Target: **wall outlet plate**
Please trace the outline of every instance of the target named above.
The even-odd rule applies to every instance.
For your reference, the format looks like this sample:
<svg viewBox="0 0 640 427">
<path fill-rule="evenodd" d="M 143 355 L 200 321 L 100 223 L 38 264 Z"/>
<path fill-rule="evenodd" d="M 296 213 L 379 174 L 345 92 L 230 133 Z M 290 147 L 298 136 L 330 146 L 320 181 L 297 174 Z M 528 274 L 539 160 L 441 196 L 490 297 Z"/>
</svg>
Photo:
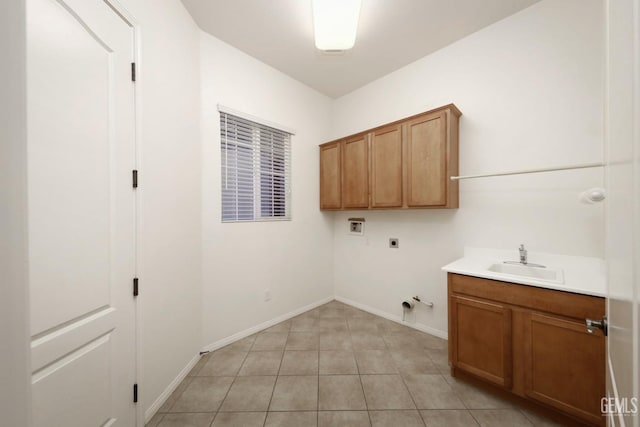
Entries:
<svg viewBox="0 0 640 427">
<path fill-rule="evenodd" d="M 389 238 L 389 248 L 391 248 L 395 249 L 399 248 L 399 239 L 397 238 Z"/>
</svg>

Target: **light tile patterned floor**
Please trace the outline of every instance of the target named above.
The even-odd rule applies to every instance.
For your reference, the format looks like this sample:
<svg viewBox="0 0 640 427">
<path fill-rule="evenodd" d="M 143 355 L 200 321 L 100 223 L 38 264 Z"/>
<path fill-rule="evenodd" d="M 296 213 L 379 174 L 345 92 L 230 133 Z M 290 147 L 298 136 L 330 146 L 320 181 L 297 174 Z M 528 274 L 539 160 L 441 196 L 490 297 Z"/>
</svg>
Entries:
<svg viewBox="0 0 640 427">
<path fill-rule="evenodd" d="M 450 376 L 447 361 L 447 342 L 336 301 L 324 305 L 204 356 L 147 425 L 153 427 L 331 427 L 389 426 L 394 427 L 551 426 L 555 424 Z"/>
</svg>

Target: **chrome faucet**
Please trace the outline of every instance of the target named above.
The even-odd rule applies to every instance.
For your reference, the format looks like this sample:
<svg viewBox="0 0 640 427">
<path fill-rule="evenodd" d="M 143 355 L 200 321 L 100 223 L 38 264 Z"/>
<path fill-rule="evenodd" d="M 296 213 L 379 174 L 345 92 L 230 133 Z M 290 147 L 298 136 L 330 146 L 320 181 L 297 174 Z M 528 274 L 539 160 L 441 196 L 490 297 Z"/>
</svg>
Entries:
<svg viewBox="0 0 640 427">
<path fill-rule="evenodd" d="M 546 266 L 539 264 L 529 263 L 528 260 L 527 250 L 525 248 L 523 244 L 521 244 L 518 249 L 519 251 L 519 255 L 520 261 L 503 261 L 503 263 L 508 264 L 516 264 L 533 267 L 546 268 Z"/>
<path fill-rule="evenodd" d="M 525 265 L 527 264 L 527 250 L 525 249 L 523 244 L 521 244 L 519 248 L 520 262 L 521 263 Z"/>
</svg>

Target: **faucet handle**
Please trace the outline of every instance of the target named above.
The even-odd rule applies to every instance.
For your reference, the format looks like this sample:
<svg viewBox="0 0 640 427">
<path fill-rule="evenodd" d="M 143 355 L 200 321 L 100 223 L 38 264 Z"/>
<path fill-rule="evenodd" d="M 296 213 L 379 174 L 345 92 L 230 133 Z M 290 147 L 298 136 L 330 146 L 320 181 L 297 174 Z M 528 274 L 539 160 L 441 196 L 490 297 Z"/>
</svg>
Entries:
<svg viewBox="0 0 640 427">
<path fill-rule="evenodd" d="M 521 244 L 519 248 L 520 262 L 521 264 L 525 264 L 525 266 L 528 262 L 527 257 L 527 252 L 524 247 L 524 244 Z"/>
</svg>

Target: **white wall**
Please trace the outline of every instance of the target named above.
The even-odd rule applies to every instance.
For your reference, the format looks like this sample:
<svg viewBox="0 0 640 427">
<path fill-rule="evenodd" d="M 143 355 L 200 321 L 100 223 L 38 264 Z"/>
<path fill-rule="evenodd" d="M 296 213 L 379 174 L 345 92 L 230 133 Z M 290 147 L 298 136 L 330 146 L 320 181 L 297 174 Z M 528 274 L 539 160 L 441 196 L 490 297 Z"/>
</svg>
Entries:
<svg viewBox="0 0 640 427">
<path fill-rule="evenodd" d="M 200 348 L 201 315 L 200 310 L 201 288 L 201 190 L 199 108 L 199 30 L 179 0 L 160 0 L 150 3 L 144 0 L 119 0 L 138 25 L 139 67 L 137 86 L 139 97 L 138 111 L 140 168 L 139 208 L 138 274 L 140 279 L 140 295 L 138 302 L 141 338 L 139 348 L 142 357 L 139 368 L 140 394 L 143 412 L 147 412 L 172 382 L 197 354 Z"/>
<path fill-rule="evenodd" d="M 21 0 L 0 3 L 0 50 L 4 53 L 0 68 L 0 340 L 2 347 L 0 354 L 0 411 L 3 426 L 30 426 L 29 396 L 30 392 L 29 320 L 27 273 L 26 186 L 26 125 L 25 2 Z"/>
<path fill-rule="evenodd" d="M 598 0 L 545 0 L 335 101 L 332 113 L 332 137 L 337 138 L 452 102 L 463 112 L 460 124 L 460 173 L 468 174 L 576 164 L 602 161 L 603 50 L 602 3 Z M 336 294 L 395 316 L 401 316 L 401 299 L 417 294 L 436 303 L 432 311 L 420 306 L 410 321 L 443 333 L 447 330 L 446 313 L 446 276 L 439 268 L 462 255 L 464 246 L 515 249 L 523 242 L 531 251 L 603 257 L 603 209 L 601 205 L 586 205 L 578 202 L 578 194 L 591 186 L 603 186 L 603 171 L 598 169 L 462 181 L 460 185 L 460 209 L 371 212 L 357 213 L 366 217 L 366 237 L 347 236 L 347 220 L 354 212 L 326 214 L 335 218 L 334 270 Z M 400 249 L 388 249 L 388 237 L 400 238 Z"/>
<path fill-rule="evenodd" d="M 201 42 L 203 205 L 203 345 L 208 346 L 262 323 L 333 295 L 332 260 L 332 219 L 320 213 L 318 207 L 319 194 L 318 145 L 328 139 L 330 100 L 298 82 L 211 36 L 203 32 Z M 292 140 L 292 221 L 240 223 L 221 223 L 221 185 L 219 119 L 218 104 L 294 129 L 296 133 Z M 264 291 L 269 287 L 273 298 L 268 302 L 263 301 Z"/>
</svg>

